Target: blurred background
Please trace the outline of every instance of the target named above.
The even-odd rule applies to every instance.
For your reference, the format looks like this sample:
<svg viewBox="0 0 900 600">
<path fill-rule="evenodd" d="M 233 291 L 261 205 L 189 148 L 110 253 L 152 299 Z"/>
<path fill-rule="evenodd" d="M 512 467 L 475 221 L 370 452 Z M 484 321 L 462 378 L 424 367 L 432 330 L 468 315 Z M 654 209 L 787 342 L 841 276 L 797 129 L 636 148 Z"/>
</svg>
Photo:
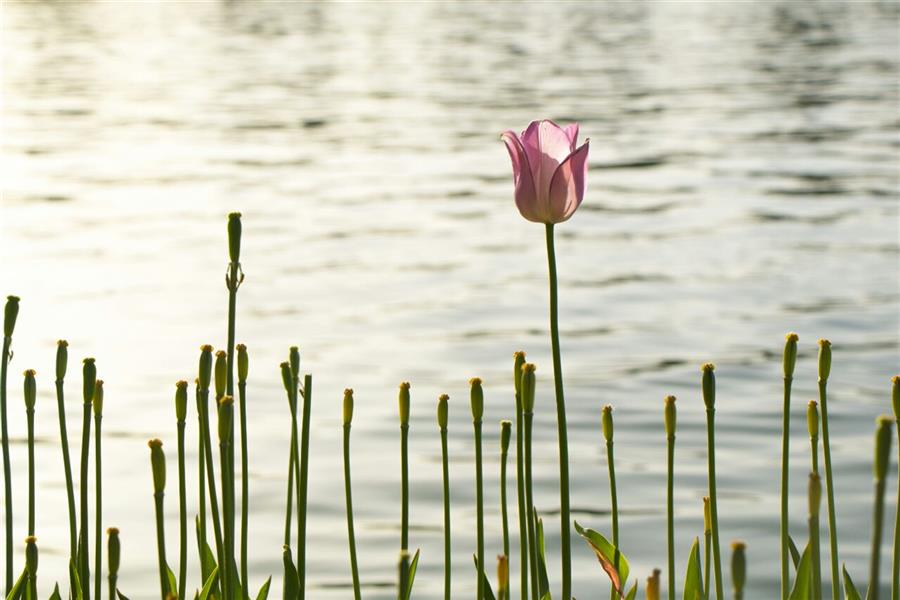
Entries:
<svg viewBox="0 0 900 600">
<path fill-rule="evenodd" d="M 602 404 L 615 405 L 622 546 L 640 580 L 665 563 L 665 447 L 661 401 L 667 393 L 680 398 L 675 507 L 679 581 L 693 536 L 701 535 L 706 449 L 698 365 L 717 363 L 721 537 L 748 541 L 749 598 L 773 598 L 778 590 L 781 352 L 786 331 L 801 335 L 792 424 L 792 534 L 805 540 L 808 451 L 804 411 L 816 388 L 816 339 L 827 336 L 834 344 L 830 410 L 841 559 L 859 584 L 865 581 L 870 530 L 872 437 L 875 416 L 890 411 L 890 377 L 900 371 L 898 196 L 900 9 L 896 2 L 740 2 L 520 3 L 80 2 L 4 2 L 2 8 L 2 199 L 0 203 L 0 292 L 22 296 L 9 385 L 17 539 L 25 537 L 26 457 L 20 371 L 38 369 L 38 524 L 42 593 L 64 580 L 68 523 L 52 381 L 56 339 L 69 339 L 69 439 L 80 439 L 80 358 L 94 355 L 105 386 L 104 525 L 122 530 L 121 589 L 134 599 L 155 597 L 156 574 L 148 438 L 162 437 L 175 473 L 174 381 L 194 378 L 201 343 L 226 344 L 226 212 L 243 212 L 245 281 L 238 298 L 238 341 L 248 344 L 252 587 L 273 573 L 273 590 L 281 590 L 281 536 L 289 428 L 278 366 L 295 343 L 314 378 L 308 567 L 309 598 L 348 598 L 350 582 L 340 467 L 340 403 L 344 387 L 356 389 L 353 464 L 360 567 L 366 598 L 392 598 L 399 544 L 399 445 L 395 393 L 400 380 L 412 381 L 412 546 L 422 548 L 415 597 L 437 599 L 442 589 L 440 446 L 434 417 L 437 394 L 450 393 L 455 596 L 474 593 L 474 473 L 467 379 L 478 374 L 486 383 L 487 556 L 501 552 L 497 477 L 499 420 L 513 417 L 512 352 L 522 348 L 539 367 L 536 442 L 537 507 L 544 513 L 553 588 L 559 585 L 557 459 L 543 228 L 520 218 L 513 204 L 511 167 L 498 133 L 539 118 L 576 122 L 592 141 L 588 190 L 580 212 L 558 229 L 562 342 L 569 411 L 573 517 L 608 533 L 609 492 L 599 419 Z M 585 599 L 606 593 L 608 582 L 586 545 L 574 538 L 575 593 Z M 177 553 L 177 488 L 168 493 L 169 557 Z M 188 444 L 188 483 L 194 489 L 196 451 Z M 200 585 L 195 561 L 189 588 Z"/>
</svg>

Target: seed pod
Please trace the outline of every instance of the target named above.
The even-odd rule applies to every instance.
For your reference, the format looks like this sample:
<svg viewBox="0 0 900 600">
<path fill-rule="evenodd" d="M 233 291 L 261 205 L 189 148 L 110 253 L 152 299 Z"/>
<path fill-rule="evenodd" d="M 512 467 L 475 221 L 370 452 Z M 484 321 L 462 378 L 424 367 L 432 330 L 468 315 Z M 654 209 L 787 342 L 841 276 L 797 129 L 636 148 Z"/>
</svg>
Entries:
<svg viewBox="0 0 900 600">
<path fill-rule="evenodd" d="M 676 429 L 676 397 L 670 395 L 665 398 L 664 413 L 664 418 L 666 434 L 668 438 L 674 438 Z"/>
<path fill-rule="evenodd" d="M 300 357 L 299 350 L 297 346 L 292 346 L 289 350 L 289 360 L 291 371 L 292 376 L 295 378 L 299 378 L 300 364 Z"/>
<path fill-rule="evenodd" d="M 797 348 L 799 337 L 797 334 L 792 332 L 787 334 L 785 337 L 785 344 L 783 356 L 783 367 L 784 377 L 787 379 L 792 379 L 795 368 L 797 356 Z"/>
<path fill-rule="evenodd" d="M 482 384 L 482 380 L 477 377 L 470 379 L 470 400 L 472 416 L 474 422 L 481 422 L 483 416 L 484 402 L 484 398 Z"/>
<path fill-rule="evenodd" d="M 216 354 L 214 369 L 215 388 L 216 398 L 220 398 L 224 395 L 226 390 L 227 370 L 227 355 L 225 351 L 219 350 Z"/>
<path fill-rule="evenodd" d="M 187 381 L 181 380 L 176 383 L 175 405 L 176 411 L 176 418 L 178 422 L 184 422 L 186 418 L 187 406 L 187 389 L 188 385 Z"/>
<path fill-rule="evenodd" d="M 68 350 L 67 352 L 68 344 L 66 340 L 58 340 L 57 344 L 56 365 L 56 380 L 61 382 L 64 378 L 67 370 Z"/>
<path fill-rule="evenodd" d="M 220 442 L 227 443 L 231 441 L 234 401 L 232 396 L 224 395 L 218 402 L 218 435 Z"/>
<path fill-rule="evenodd" d="M 353 390 L 349 388 L 344 390 L 343 403 L 343 425 L 347 426 L 351 424 L 353 416 L 354 403 L 353 394 Z"/>
<path fill-rule="evenodd" d="M 614 408 L 610 405 L 605 405 L 602 409 L 601 424 L 604 437 L 607 442 L 612 442 L 614 435 L 614 425 L 612 412 Z"/>
<path fill-rule="evenodd" d="M 35 406 L 36 398 L 36 391 L 35 370 L 29 369 L 24 372 L 24 398 L 27 411 L 33 411 Z"/>
<path fill-rule="evenodd" d="M 825 381 L 829 378 L 832 360 L 831 343 L 828 339 L 820 339 L 818 343 L 819 344 L 818 367 L 818 376 L 820 381 Z"/>
<path fill-rule="evenodd" d="M 241 234 L 242 230 L 241 221 L 241 213 L 237 212 L 233 212 L 228 215 L 228 237 L 230 261 L 233 263 L 240 263 Z"/>
<path fill-rule="evenodd" d="M 4 335 L 7 339 L 12 337 L 19 309 L 19 297 L 11 295 L 7 297 L 4 314 Z"/>
<path fill-rule="evenodd" d="M 402 382 L 399 387 L 398 403 L 399 407 L 399 415 L 401 427 L 407 427 L 409 423 L 410 411 L 410 384 L 407 382 Z"/>
<path fill-rule="evenodd" d="M 521 388 L 523 409 L 525 413 L 533 413 L 535 401 L 535 365 L 531 363 L 525 363 L 522 368 L 522 379 Z"/>
<path fill-rule="evenodd" d="M 108 572 L 111 577 L 117 576 L 119 570 L 121 549 L 118 528 L 112 527 L 107 530 L 108 536 Z"/>
<path fill-rule="evenodd" d="M 715 395 L 716 395 L 714 371 L 715 367 L 712 363 L 707 363 L 702 366 L 702 393 L 704 402 L 707 409 L 710 410 L 715 408 Z"/>
<path fill-rule="evenodd" d="M 160 494 L 164 492 L 166 481 L 166 473 L 165 456 L 162 447 L 162 441 L 154 438 L 149 441 L 148 445 L 151 451 L 151 465 L 153 478 L 154 494 Z"/>
<path fill-rule="evenodd" d="M 96 369 L 95 360 L 92 358 L 85 358 L 83 362 L 83 400 L 84 404 L 88 404 L 92 401 L 94 394 L 94 390 L 96 382 Z"/>
<path fill-rule="evenodd" d="M 500 438 L 501 444 L 501 452 L 505 454 L 508 450 L 510 442 L 511 434 L 511 421 L 503 420 L 501 423 L 501 434 Z"/>
<path fill-rule="evenodd" d="M 38 567 L 38 549 L 36 543 L 38 539 L 34 536 L 29 536 L 25 538 L 26 548 L 25 552 L 26 558 L 26 569 L 32 579 L 36 576 Z"/>
<path fill-rule="evenodd" d="M 809 513 L 810 517 L 818 517 L 820 509 L 822 490 L 821 480 L 818 474 L 814 473 L 809 474 L 808 493 Z"/>
<path fill-rule="evenodd" d="M 881 415 L 876 422 L 875 450 L 874 471 L 874 476 L 877 481 L 883 480 L 886 476 L 889 463 L 889 455 L 892 438 L 892 426 L 895 420 L 885 415 Z"/>
<path fill-rule="evenodd" d="M 736 541 L 731 543 L 732 551 L 732 579 L 735 592 L 742 595 L 746 580 L 746 544 L 741 541 Z"/>
<path fill-rule="evenodd" d="M 819 418 L 818 405 L 815 400 L 809 400 L 807 407 L 807 422 L 809 437 L 814 440 L 818 439 L 819 433 Z"/>
<path fill-rule="evenodd" d="M 246 383 L 248 375 L 249 367 L 248 357 L 246 345 L 242 344 L 237 344 L 236 348 L 237 352 L 237 374 L 239 383 Z"/>
<path fill-rule="evenodd" d="M 205 391 L 209 389 L 211 381 L 213 360 L 212 355 L 213 347 L 209 344 L 201 346 L 201 355 L 199 361 L 199 385 L 201 389 Z"/>
<path fill-rule="evenodd" d="M 514 362 L 513 375 L 515 391 L 517 395 L 521 394 L 521 389 L 522 367 L 526 361 L 526 355 L 524 351 L 518 351 L 514 353 Z"/>
<path fill-rule="evenodd" d="M 102 417 L 103 410 L 104 390 L 103 392 L 104 381 L 98 379 L 95 383 L 94 393 L 92 401 L 94 414 L 97 416 Z"/>
<path fill-rule="evenodd" d="M 441 394 L 438 399 L 437 416 L 438 425 L 441 430 L 446 430 L 448 425 L 448 404 L 449 396 L 446 394 Z"/>
</svg>

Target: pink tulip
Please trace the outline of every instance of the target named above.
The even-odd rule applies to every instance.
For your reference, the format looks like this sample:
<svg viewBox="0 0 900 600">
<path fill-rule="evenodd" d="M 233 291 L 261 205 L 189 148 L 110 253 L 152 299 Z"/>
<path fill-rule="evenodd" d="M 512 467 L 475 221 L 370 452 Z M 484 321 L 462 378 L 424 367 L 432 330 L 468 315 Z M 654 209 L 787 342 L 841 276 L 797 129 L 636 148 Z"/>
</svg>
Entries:
<svg viewBox="0 0 900 600">
<path fill-rule="evenodd" d="M 581 204 L 586 187 L 587 163 L 589 140 L 576 149 L 578 130 L 577 122 L 562 128 L 550 120 L 532 121 L 520 137 L 510 129 L 501 135 L 511 157 L 514 175 L 516 205 L 523 217 L 530 221 L 548 224 L 560 223 L 569 219 Z"/>
</svg>

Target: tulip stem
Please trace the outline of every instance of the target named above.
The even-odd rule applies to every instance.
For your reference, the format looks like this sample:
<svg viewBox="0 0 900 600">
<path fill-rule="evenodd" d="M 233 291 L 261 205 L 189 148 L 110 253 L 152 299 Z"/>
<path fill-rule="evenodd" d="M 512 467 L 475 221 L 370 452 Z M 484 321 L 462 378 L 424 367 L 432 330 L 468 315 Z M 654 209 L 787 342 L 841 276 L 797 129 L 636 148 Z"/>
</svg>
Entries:
<svg viewBox="0 0 900 600">
<path fill-rule="evenodd" d="M 828 411 L 827 404 L 827 379 L 821 377 L 818 382 L 819 398 L 819 404 L 821 415 L 822 438 L 826 491 L 827 495 L 828 511 L 829 534 L 832 580 L 832 594 L 833 600 L 841 600 L 841 583 L 839 568 L 839 559 L 834 497 L 832 469 L 830 446 Z"/>
<path fill-rule="evenodd" d="M 790 593 L 790 582 L 789 565 L 790 561 L 789 550 L 789 523 L 788 519 L 789 501 L 789 452 L 790 430 L 790 408 L 792 377 L 785 375 L 783 387 L 783 424 L 782 447 L 780 519 L 781 569 L 781 594 L 782 600 L 787 600 Z"/>
<path fill-rule="evenodd" d="M 13 540 L 12 523 L 13 519 L 12 500 L 11 472 L 7 423 L 7 383 L 8 363 L 10 356 L 11 335 L 4 336 L 2 352 L 2 359 L 0 359 L 0 437 L 2 437 L 2 446 L 4 477 L 5 523 L 5 552 L 6 556 L 5 567 L 5 595 L 8 595 L 12 588 L 13 582 Z"/>
<path fill-rule="evenodd" d="M 524 468 L 525 472 L 525 484 L 528 522 L 527 527 L 529 546 L 529 555 L 531 582 L 531 600 L 538 600 L 537 547 L 535 533 L 535 527 L 532 479 L 532 443 L 533 411 L 525 410 L 524 415 L 525 432 L 524 430 L 525 460 Z"/>
<path fill-rule="evenodd" d="M 289 453 L 289 470 L 286 504 L 284 539 L 284 546 L 290 546 L 291 536 L 291 526 L 293 510 L 294 480 L 296 441 L 297 435 L 296 404 L 294 395 L 289 389 L 288 394 L 288 399 L 291 416 L 291 435 Z"/>
<path fill-rule="evenodd" d="M 546 223 L 546 237 L 550 291 L 550 315 L 551 335 L 558 428 L 560 475 L 560 499 L 562 574 L 562 600 L 571 600 L 571 562 L 569 484 L 567 429 L 559 338 L 557 276 L 554 237 L 554 223 Z"/>
<path fill-rule="evenodd" d="M 408 470 L 408 436 L 409 424 L 401 424 L 401 528 L 401 552 L 408 550 L 409 510 L 409 493 Z"/>
<path fill-rule="evenodd" d="M 306 573 L 305 564 L 308 473 L 311 405 L 312 399 L 312 375 L 306 374 L 304 378 L 303 397 L 303 419 L 301 433 L 301 440 L 298 487 L 299 494 L 298 501 L 298 541 L 297 566 L 300 579 L 300 600 L 305 599 L 305 577 Z"/>
<path fill-rule="evenodd" d="M 180 533 L 178 595 L 178 600 L 185 600 L 186 596 L 187 552 L 187 526 L 186 489 L 185 456 L 185 420 L 178 417 L 177 424 L 177 442 L 179 489 L 179 505 Z"/>
<path fill-rule="evenodd" d="M 351 422 L 346 422 L 343 426 L 343 447 L 344 469 L 345 494 L 349 547 L 351 568 L 354 596 L 355 600 L 361 600 L 361 595 L 358 569 L 353 512 L 351 478 L 350 451 L 350 444 Z"/>
<path fill-rule="evenodd" d="M 448 453 L 448 431 L 446 426 L 441 426 L 440 430 L 442 461 L 443 503 L 444 535 L 444 600 L 451 600 L 451 537 L 450 504 L 449 462 Z"/>
<path fill-rule="evenodd" d="M 520 363 L 524 364 L 525 357 L 524 353 L 520 352 L 515 354 L 514 369 L 514 380 L 516 411 L 516 480 L 519 528 L 521 600 L 526 600 L 528 596 L 528 568 L 529 564 L 527 518 L 525 497 L 524 458 L 524 421 L 521 388 L 521 382 L 522 376 Z"/>
<path fill-rule="evenodd" d="M 220 469 L 222 480 L 222 489 L 224 533 L 224 562 L 221 567 L 223 586 L 223 594 L 225 598 L 233 598 L 235 594 L 235 587 L 233 574 L 234 564 L 234 519 L 233 466 L 231 462 L 231 445 L 230 426 L 233 421 L 229 411 L 233 410 L 232 405 L 223 402 L 218 408 L 218 420 L 226 419 L 225 428 L 220 423 L 219 428 Z M 226 400 L 230 400 L 229 396 Z"/>
</svg>

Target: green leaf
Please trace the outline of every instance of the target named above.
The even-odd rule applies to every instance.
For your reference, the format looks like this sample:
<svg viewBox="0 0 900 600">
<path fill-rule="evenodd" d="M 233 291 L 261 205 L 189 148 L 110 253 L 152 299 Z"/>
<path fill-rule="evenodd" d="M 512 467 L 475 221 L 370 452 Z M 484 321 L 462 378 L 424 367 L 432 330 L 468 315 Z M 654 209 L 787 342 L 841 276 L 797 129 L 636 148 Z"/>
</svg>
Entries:
<svg viewBox="0 0 900 600">
<path fill-rule="evenodd" d="M 203 587 L 198 596 L 198 600 L 206 600 L 210 597 L 211 593 L 216 581 L 217 573 L 218 569 L 214 568 L 212 572 L 207 579 Z"/>
<path fill-rule="evenodd" d="M 789 549 L 791 557 L 795 570 L 797 569 L 801 558 L 800 553 L 797 548 L 792 537 L 788 536 Z"/>
<path fill-rule="evenodd" d="M 299 596 L 299 576 L 293 562 L 291 552 L 289 547 L 285 545 L 283 553 L 284 575 L 284 592 L 283 596 L 284 600 L 298 600 Z"/>
<path fill-rule="evenodd" d="M 415 578 L 417 568 L 417 564 L 419 559 L 420 554 L 420 550 L 418 548 L 410 564 L 408 575 L 408 582 L 405 599 L 408 600 L 410 599 Z"/>
<path fill-rule="evenodd" d="M 271 575 L 264 583 L 260 589 L 256 597 L 256 600 L 267 600 L 268 595 L 271 582 Z"/>
<path fill-rule="evenodd" d="M 55 584 L 54 590 L 49 599 L 50 600 L 62 600 L 59 592 L 59 588 L 58 584 Z"/>
<path fill-rule="evenodd" d="M 695 539 L 690 550 L 685 579 L 683 598 L 685 600 L 702 600 L 704 591 L 700 560 L 699 538 L 695 537 Z"/>
<path fill-rule="evenodd" d="M 168 591 L 171 593 L 178 594 L 178 585 L 175 576 L 170 567 L 166 564 L 167 577 L 169 589 Z"/>
<path fill-rule="evenodd" d="M 14 585 L 11 589 L 9 593 L 6 597 L 7 600 L 19 600 L 23 595 L 26 585 L 26 576 L 27 572 L 23 569 L 22 573 L 16 581 Z"/>
<path fill-rule="evenodd" d="M 72 584 L 72 593 L 74 600 L 83 600 L 83 593 L 77 566 L 74 560 L 70 560 L 69 566 L 70 570 L 70 577 Z"/>
<path fill-rule="evenodd" d="M 861 600 L 861 597 L 848 572 L 843 564 L 842 569 L 845 590 L 846 600 Z"/>
<path fill-rule="evenodd" d="M 117 589 L 116 588 L 116 592 L 118 599 L 119 600 L 129 600 L 128 598 Z"/>
<path fill-rule="evenodd" d="M 538 571 L 539 593 L 542 600 L 549 594 L 549 583 L 546 566 L 545 548 L 542 519 L 539 518 L 536 508 L 534 508 L 534 515 L 536 522 L 535 527 L 537 540 L 538 556 Z"/>
<path fill-rule="evenodd" d="M 496 600 L 488 576 L 479 564 L 477 555 L 473 554 L 473 558 L 477 575 L 482 579 L 484 587 L 484 596 L 485 600 Z"/>
<path fill-rule="evenodd" d="M 636 581 L 624 598 L 627 600 L 635 600 L 637 593 L 638 589 L 638 585 Z"/>
<path fill-rule="evenodd" d="M 201 567 L 201 575 L 202 581 L 207 582 L 211 573 L 217 568 L 216 558 L 206 540 L 201 538 L 199 516 L 197 516 L 195 523 Z M 218 581 L 214 579 L 214 586 L 211 591 L 211 595 L 218 596 Z"/>
<path fill-rule="evenodd" d="M 552 600 L 552 598 L 550 593 L 548 590 L 541 598 L 541 600 Z"/>
<path fill-rule="evenodd" d="M 615 590 L 623 596 L 623 588 L 629 574 L 629 564 L 624 554 L 620 551 L 618 555 L 618 569 L 616 569 L 615 562 L 616 547 L 597 531 L 590 529 L 584 529 L 575 521 L 574 526 L 579 535 L 585 540 L 594 552 L 602 567 L 609 577 Z"/>
<path fill-rule="evenodd" d="M 794 586 L 788 600 L 809 600 L 810 594 L 811 554 L 808 543 L 802 554 L 798 567 Z"/>
</svg>

